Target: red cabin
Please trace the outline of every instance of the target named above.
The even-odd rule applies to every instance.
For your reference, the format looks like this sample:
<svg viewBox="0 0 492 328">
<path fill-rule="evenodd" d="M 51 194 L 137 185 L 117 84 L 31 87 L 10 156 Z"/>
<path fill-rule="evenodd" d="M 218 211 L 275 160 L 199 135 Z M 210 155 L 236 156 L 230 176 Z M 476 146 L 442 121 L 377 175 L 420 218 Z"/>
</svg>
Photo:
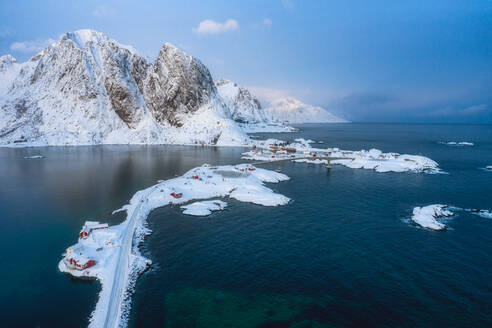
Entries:
<svg viewBox="0 0 492 328">
<path fill-rule="evenodd" d="M 73 269 L 80 270 L 84 270 L 93 266 L 96 265 L 97 262 L 94 260 L 90 260 L 82 259 L 78 261 L 76 259 L 72 258 L 70 258 L 68 262 L 69 267 L 70 267 Z"/>
<path fill-rule="evenodd" d="M 250 171 L 254 171 L 255 169 L 256 168 L 251 168 L 251 167 L 247 169 Z"/>
<path fill-rule="evenodd" d="M 198 175 L 194 175 L 193 177 L 192 175 L 192 179 L 199 179 L 199 176 Z"/>
<path fill-rule="evenodd" d="M 109 227 L 107 223 L 102 224 L 98 222 L 92 221 L 87 221 L 84 225 L 82 229 L 79 234 L 79 238 L 81 239 L 85 239 L 86 238 L 95 230 L 106 229 Z"/>
<path fill-rule="evenodd" d="M 170 194 L 172 197 L 177 198 L 181 198 L 183 194 L 182 193 L 178 193 L 174 192 Z"/>
</svg>

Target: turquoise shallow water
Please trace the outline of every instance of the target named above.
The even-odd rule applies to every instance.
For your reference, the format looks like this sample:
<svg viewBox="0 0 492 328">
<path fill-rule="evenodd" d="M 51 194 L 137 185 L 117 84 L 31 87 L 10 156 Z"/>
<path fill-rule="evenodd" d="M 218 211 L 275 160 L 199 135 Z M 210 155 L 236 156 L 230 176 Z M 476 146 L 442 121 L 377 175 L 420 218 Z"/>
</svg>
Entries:
<svg viewBox="0 0 492 328">
<path fill-rule="evenodd" d="M 303 125 L 300 133 L 261 135 L 290 139 L 301 137 L 324 141 L 323 147 L 334 146 L 352 150 L 375 147 L 383 150 L 425 155 L 437 161 L 448 174 L 432 175 L 405 173 L 378 173 L 335 166 L 329 172 L 325 167 L 294 163 L 281 164 L 281 171 L 292 177 L 290 181 L 268 186 L 293 199 L 286 207 L 270 208 L 227 200 L 229 208 L 205 218 L 184 216 L 176 206 L 157 209 L 148 218 L 153 233 L 145 242 L 143 252 L 155 263 L 137 282 L 130 319 L 130 327 L 357 327 L 364 326 L 383 327 L 490 326 L 492 303 L 492 221 L 462 211 L 447 223 L 451 230 L 443 232 L 428 231 L 409 224 L 408 219 L 413 207 L 436 203 L 492 210 L 492 173 L 478 169 L 492 163 L 492 126 L 463 125 L 341 124 L 337 125 Z M 135 191 L 204 163 L 225 164 L 239 162 L 240 148 L 146 147 L 123 147 L 106 146 L 29 149 L 0 149 L 0 213 L 3 236 L 0 240 L 1 271 L 0 310 L 6 326 L 27 327 L 84 326 L 96 300 L 98 283 L 72 280 L 57 271 L 56 265 L 64 248 L 72 244 L 85 219 L 97 217 L 113 223 L 120 222 L 121 216 L 110 217 L 110 212 L 125 203 Z M 437 141 L 473 141 L 474 147 L 454 147 L 443 145 Z M 47 157 L 40 160 L 24 160 L 24 156 L 40 153 Z"/>
</svg>

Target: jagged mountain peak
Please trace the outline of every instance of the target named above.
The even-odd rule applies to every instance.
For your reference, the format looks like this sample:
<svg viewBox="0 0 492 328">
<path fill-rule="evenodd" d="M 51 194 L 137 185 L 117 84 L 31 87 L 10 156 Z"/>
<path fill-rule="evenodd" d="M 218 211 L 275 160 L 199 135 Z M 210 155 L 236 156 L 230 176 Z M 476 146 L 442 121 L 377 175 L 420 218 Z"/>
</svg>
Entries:
<svg viewBox="0 0 492 328">
<path fill-rule="evenodd" d="M 124 49 L 128 50 L 131 54 L 138 55 L 138 53 L 134 47 L 127 45 L 122 44 L 115 40 L 110 38 L 105 34 L 101 32 L 91 29 L 81 29 L 72 32 L 68 32 L 63 34 L 58 44 L 63 43 L 68 41 L 73 42 L 77 49 L 82 49 L 87 48 L 93 46 L 103 46 L 111 44 L 118 48 Z"/>
<path fill-rule="evenodd" d="M 149 77 L 149 81 L 145 92 L 149 99 L 148 105 L 155 114 L 155 118 L 160 122 L 167 121 L 175 126 L 181 126 L 183 123 L 179 117 L 184 114 L 196 112 L 199 108 L 213 99 L 217 99 L 217 91 L 211 75 L 208 69 L 201 61 L 182 51 L 170 43 L 165 43 L 162 47 L 155 61 L 153 68 L 153 74 Z"/>
<path fill-rule="evenodd" d="M 69 40 L 73 41 L 78 48 L 84 48 L 90 44 L 88 43 L 96 44 L 108 42 L 109 40 L 107 36 L 101 32 L 89 29 L 83 29 L 72 32 L 66 33 L 62 36 L 61 41 Z"/>
</svg>

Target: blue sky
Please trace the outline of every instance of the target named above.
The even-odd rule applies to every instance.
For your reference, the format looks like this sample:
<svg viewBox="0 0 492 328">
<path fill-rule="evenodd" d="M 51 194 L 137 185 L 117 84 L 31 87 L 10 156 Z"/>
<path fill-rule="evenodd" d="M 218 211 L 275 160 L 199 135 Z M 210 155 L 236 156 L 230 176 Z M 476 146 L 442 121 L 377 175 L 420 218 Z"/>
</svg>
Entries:
<svg viewBox="0 0 492 328">
<path fill-rule="evenodd" d="M 337 114 L 354 121 L 401 122 L 459 122 L 492 123 L 492 1 L 417 1 L 298 1 L 294 0 L 262 1 L 69 1 L 1 1 L 0 8 L 0 54 L 10 53 L 23 62 L 53 39 L 57 40 L 62 33 L 83 28 L 97 29 L 122 43 L 132 45 L 143 55 L 154 58 L 164 42 L 170 42 L 203 61 L 210 69 L 215 79 L 226 78 L 249 87 L 263 98 L 291 95 L 307 103 L 322 106 Z"/>
</svg>

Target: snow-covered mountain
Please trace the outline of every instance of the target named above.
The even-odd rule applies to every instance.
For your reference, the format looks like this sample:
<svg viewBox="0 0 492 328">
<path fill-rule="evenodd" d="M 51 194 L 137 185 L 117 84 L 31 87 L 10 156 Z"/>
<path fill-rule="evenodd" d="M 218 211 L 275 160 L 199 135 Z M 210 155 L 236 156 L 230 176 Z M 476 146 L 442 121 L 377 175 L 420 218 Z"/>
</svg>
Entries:
<svg viewBox="0 0 492 328">
<path fill-rule="evenodd" d="M 232 117 L 244 131 L 249 133 L 258 132 L 290 132 L 296 130 L 293 128 L 285 125 L 275 120 L 268 118 L 258 99 L 246 88 L 239 86 L 235 83 L 228 80 L 219 80 L 216 84 L 218 92 L 221 97 L 230 111 Z"/>
<path fill-rule="evenodd" d="M 264 111 L 268 119 L 275 121 L 290 123 L 336 123 L 347 122 L 347 121 L 332 114 L 321 107 L 309 105 L 291 97 L 284 98 L 280 98 L 270 101 L 270 106 L 265 108 Z"/>
<path fill-rule="evenodd" d="M 99 32 L 91 30 L 81 30 L 61 36 L 58 42 L 54 43 L 25 63 L 20 64 L 10 55 L 0 57 L 0 144 L 55 145 L 100 144 L 155 144 L 174 143 L 187 144 L 200 143 L 224 145 L 238 145 L 247 141 L 248 137 L 233 119 L 229 109 L 220 96 L 208 69 L 198 60 L 182 52 L 170 44 L 164 44 L 154 63 L 150 63 L 130 47 L 122 45 Z"/>
<path fill-rule="evenodd" d="M 232 117 L 235 121 L 243 123 L 267 123 L 268 121 L 258 99 L 253 96 L 246 88 L 238 86 L 237 84 L 227 80 L 219 80 L 216 84 L 219 93 L 222 98 L 230 109 Z"/>
</svg>

